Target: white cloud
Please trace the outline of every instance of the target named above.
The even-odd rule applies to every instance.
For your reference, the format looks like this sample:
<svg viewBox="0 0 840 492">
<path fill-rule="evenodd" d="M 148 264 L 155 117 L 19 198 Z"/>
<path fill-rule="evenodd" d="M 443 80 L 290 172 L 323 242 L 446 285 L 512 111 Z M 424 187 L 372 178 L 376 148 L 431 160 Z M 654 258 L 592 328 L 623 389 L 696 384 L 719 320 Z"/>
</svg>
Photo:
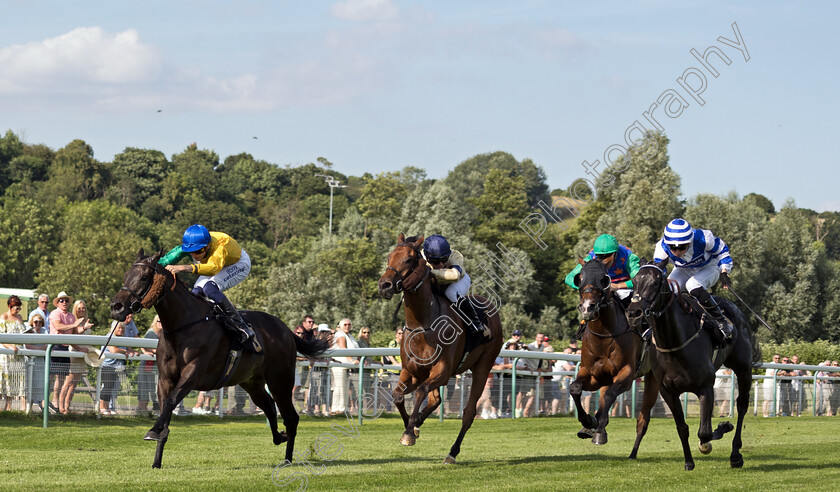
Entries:
<svg viewBox="0 0 840 492">
<path fill-rule="evenodd" d="M 399 16 L 399 9 L 389 0 L 345 0 L 340 2 L 333 4 L 330 9 L 333 15 L 340 19 L 354 21 L 389 21 L 396 20 Z"/>
<path fill-rule="evenodd" d="M 22 45 L 12 45 L 0 49 L 0 64 L 3 68 L 0 78 L 0 93 L 35 93 L 56 90 L 66 90 L 73 85 L 93 85 L 97 87 L 147 82 L 158 77 L 161 71 L 161 61 L 155 49 L 141 41 L 138 32 L 132 28 L 112 35 L 99 27 L 80 27 L 60 36 Z"/>
</svg>

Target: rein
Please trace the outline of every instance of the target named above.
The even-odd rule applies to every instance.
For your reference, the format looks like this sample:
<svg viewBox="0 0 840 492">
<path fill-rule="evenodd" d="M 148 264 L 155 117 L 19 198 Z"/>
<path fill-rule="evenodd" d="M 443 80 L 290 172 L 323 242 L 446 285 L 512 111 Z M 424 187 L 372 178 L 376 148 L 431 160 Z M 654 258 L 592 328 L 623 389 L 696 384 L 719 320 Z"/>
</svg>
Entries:
<svg viewBox="0 0 840 492">
<path fill-rule="evenodd" d="M 172 286 L 154 301 L 150 301 L 146 298 L 150 295 L 150 291 L 154 283 L 154 277 L 159 276 L 164 277 L 164 287 L 168 278 L 163 274 L 158 272 L 155 266 L 140 261 L 132 264 L 132 268 L 137 266 L 152 269 L 153 275 L 152 280 L 138 293 L 124 285 L 120 289 L 128 292 L 136 299 L 130 304 L 129 309 L 135 313 L 139 313 L 144 307 L 147 308 L 158 303 L 174 290 L 177 284 L 177 279 L 172 274 Z"/>
<path fill-rule="evenodd" d="M 672 290 L 666 280 L 665 285 L 669 294 L 669 300 L 662 309 L 658 311 L 651 311 L 650 307 L 645 309 L 643 315 L 651 326 L 653 325 L 648 318 L 658 318 L 668 310 L 672 305 L 676 296 L 673 289 Z M 663 348 L 657 345 L 655 335 L 651 335 L 652 342 L 657 351 L 664 353 L 669 353 L 682 350 L 697 338 L 702 330 L 703 319 L 701 319 L 697 329 L 694 334 L 678 347 L 668 348 Z M 664 278 L 665 272 L 654 264 L 647 264 L 639 268 L 655 268 Z M 656 298 L 650 304 L 654 304 L 665 291 L 658 288 Z M 640 300 L 642 296 L 637 295 Z"/>
</svg>

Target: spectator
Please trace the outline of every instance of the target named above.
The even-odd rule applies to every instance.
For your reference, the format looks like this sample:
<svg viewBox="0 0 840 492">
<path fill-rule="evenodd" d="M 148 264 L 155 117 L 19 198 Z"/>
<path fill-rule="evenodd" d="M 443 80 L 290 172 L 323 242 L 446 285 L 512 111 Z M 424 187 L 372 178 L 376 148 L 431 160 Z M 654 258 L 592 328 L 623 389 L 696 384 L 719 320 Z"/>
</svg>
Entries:
<svg viewBox="0 0 840 492">
<path fill-rule="evenodd" d="M 512 334 L 510 339 L 508 339 L 505 345 L 507 345 L 511 342 L 515 342 L 517 346 L 516 350 L 520 349 L 522 345 L 521 341 L 523 334 L 522 330 L 518 329 L 516 329 Z"/>
<path fill-rule="evenodd" d="M 139 330 L 134 321 L 134 313 L 129 313 L 124 321 L 125 333 L 125 337 L 134 338 L 139 338 Z"/>
<path fill-rule="evenodd" d="M 791 383 L 791 416 L 795 415 L 800 418 L 801 413 L 804 408 L 803 381 L 802 379 L 794 379 Z M 798 369 L 793 369 L 790 371 L 795 378 L 810 375 L 810 372 Z M 801 363 L 797 354 L 790 357 L 792 365 L 802 365 L 805 363 Z"/>
<path fill-rule="evenodd" d="M 573 338 L 574 339 L 570 339 L 569 346 L 572 350 L 572 354 L 577 354 L 579 350 L 577 340 Z"/>
<path fill-rule="evenodd" d="M 6 411 L 11 410 L 13 400 L 17 398 L 20 403 L 20 410 L 25 410 L 25 388 L 24 379 L 25 369 L 23 356 L 0 354 L 0 399 L 5 399 L 5 405 L 0 407 Z M 23 333 L 26 329 L 20 314 L 22 303 L 18 296 L 12 294 L 7 301 L 8 311 L 0 315 L 0 333 L 10 334 L 17 333 Z M 16 355 L 19 350 L 18 345 L 3 343 L 2 347 L 13 350 Z"/>
<path fill-rule="evenodd" d="M 77 319 L 69 308 L 74 299 L 62 291 L 52 303 L 58 308 L 50 313 L 50 328 L 52 334 L 80 334 L 92 326 L 85 318 Z M 72 400 L 71 386 L 75 392 L 74 379 L 77 383 L 78 366 L 72 373 L 70 358 L 64 358 L 62 371 L 63 380 L 60 387 L 55 386 L 55 394 L 58 401 L 58 411 L 63 414 L 69 414 L 69 405 Z M 66 350 L 68 346 L 59 346 Z"/>
<path fill-rule="evenodd" d="M 765 371 L 765 378 L 763 381 L 763 394 L 764 398 L 763 413 L 764 417 L 776 416 L 776 406 L 774 406 L 775 394 L 775 383 L 774 378 L 777 370 L 774 368 L 767 368 Z M 779 354 L 774 354 L 771 361 L 775 364 L 779 364 L 781 357 Z"/>
<path fill-rule="evenodd" d="M 105 415 L 117 415 L 116 411 L 109 409 L 109 402 L 116 399 L 119 392 L 119 377 L 118 372 L 123 372 L 127 363 L 124 359 L 108 358 L 106 357 L 101 366 L 102 389 L 100 393 L 100 414 Z M 123 354 L 127 356 L 136 355 L 136 352 L 127 347 L 115 346 L 108 346 L 106 354 Z M 125 337 L 125 324 L 119 321 L 114 328 L 114 337 Z"/>
<path fill-rule="evenodd" d="M 316 326 L 312 315 L 305 315 L 301 323 L 302 328 L 304 333 L 303 338 L 309 341 L 315 338 L 316 334 Z"/>
<path fill-rule="evenodd" d="M 152 400 L 153 404 L 152 411 L 159 411 L 159 407 L 156 394 L 156 386 L 155 382 L 157 369 L 155 361 L 151 360 L 147 361 L 141 361 L 137 380 L 138 392 L 138 406 L 136 411 L 140 413 L 144 413 L 148 411 L 148 402 Z M 157 314 L 153 319 L 150 329 L 146 332 L 144 338 L 149 339 L 158 340 L 162 332 L 162 327 L 160 319 Z M 141 348 L 140 352 L 145 355 L 155 356 L 156 349 L 150 348 Z"/>
<path fill-rule="evenodd" d="M 512 409 L 516 407 L 516 401 L 512 393 L 512 374 L 507 373 L 503 373 L 500 378 L 500 382 L 502 394 L 502 418 L 510 418 Z M 501 371 L 513 369 L 513 363 L 511 357 L 502 357 L 500 362 L 497 357 L 497 363 L 493 368 Z M 518 342 L 509 340 L 503 348 L 505 350 L 518 350 Z"/>
<path fill-rule="evenodd" d="M 311 370 L 310 384 L 308 400 L 310 405 L 313 410 L 313 415 L 319 416 L 322 415 L 326 416 L 329 415 L 328 404 L 328 395 L 327 391 L 328 385 L 328 373 L 326 368 L 322 367 L 314 366 Z M 331 333 L 328 324 L 320 324 L 316 336 L 317 339 L 326 341 L 331 344 Z M 319 359 L 318 362 L 327 362 L 327 359 Z"/>
<path fill-rule="evenodd" d="M 385 399 L 385 411 L 390 412 L 392 409 L 391 405 L 392 401 L 391 395 L 400 374 L 400 369 L 386 369 L 380 372 L 380 382 L 378 391 L 390 396 Z M 405 326 L 398 326 L 395 331 L 395 338 L 388 343 L 387 347 L 399 349 L 403 340 Z M 381 360 L 382 364 L 393 365 L 401 367 L 401 356 L 398 354 L 393 356 L 383 356 Z"/>
<path fill-rule="evenodd" d="M 788 368 L 779 371 L 778 375 L 780 379 L 779 384 L 779 391 L 780 395 L 779 408 L 781 416 L 785 417 L 791 415 L 792 380 L 790 378 L 795 375 L 795 372 Z M 791 361 L 787 356 L 782 358 L 782 364 L 790 365 Z"/>
<path fill-rule="evenodd" d="M 32 386 L 32 395 L 31 400 L 33 405 L 38 405 L 43 411 L 44 378 L 45 362 L 44 357 L 27 357 L 33 361 Z M 44 316 L 35 309 L 30 316 L 28 323 L 33 333 L 44 334 L 45 320 Z M 26 349 L 41 350 L 46 350 L 46 344 L 25 344 Z"/>
<path fill-rule="evenodd" d="M 568 385 L 565 381 L 572 377 L 559 374 L 552 375 L 551 387 L 551 407 L 550 414 L 555 414 L 559 413 L 563 404 L 562 413 L 567 413 L 568 409 Z M 574 371 L 574 365 L 571 361 L 561 360 L 556 360 L 552 368 L 552 372 Z M 564 354 L 570 355 L 573 351 L 569 346 L 563 350 Z"/>
<path fill-rule="evenodd" d="M 32 319 L 33 315 L 38 314 L 44 322 L 44 326 L 42 327 L 42 331 L 36 332 L 42 334 L 46 334 L 50 333 L 49 330 L 49 309 L 48 311 L 49 297 L 47 293 L 41 293 L 38 298 L 38 306 L 29 313 L 28 319 Z"/>
<path fill-rule="evenodd" d="M 371 348 L 371 336 L 372 332 L 370 328 L 366 326 L 359 329 L 357 343 L 359 348 Z M 375 377 L 375 371 L 371 370 L 366 370 L 362 381 L 363 385 L 361 392 L 363 396 L 367 394 L 372 394 L 373 381 Z M 365 365 L 369 366 L 372 360 L 370 356 L 365 358 Z"/>
<path fill-rule="evenodd" d="M 492 399 L 494 383 L 494 374 L 489 374 L 485 383 L 483 391 L 478 400 L 476 406 L 476 411 L 482 419 L 498 419 L 497 409 L 494 405 L 494 399 Z"/>
<path fill-rule="evenodd" d="M 715 399 L 719 407 L 719 418 L 732 417 L 731 399 L 732 379 L 732 369 L 722 367 L 722 368 L 717 371 L 714 386 Z"/>
<path fill-rule="evenodd" d="M 831 372 L 830 374 L 834 379 L 831 386 L 829 402 L 829 415 L 837 416 L 840 405 L 840 372 Z M 838 360 L 833 360 L 830 365 L 833 368 L 838 369 Z"/>
<path fill-rule="evenodd" d="M 348 369 L 341 367 L 331 367 L 332 377 L 332 390 L 333 396 L 330 409 L 332 415 L 339 415 L 344 413 L 347 407 L 350 388 L 350 380 L 348 377 Z M 337 349 L 358 348 L 358 344 L 350 332 L 352 328 L 352 324 L 349 319 L 345 318 L 340 321 L 334 338 L 332 348 Z M 353 357 L 336 357 L 336 360 L 343 363 L 354 363 Z"/>
<path fill-rule="evenodd" d="M 816 415 L 824 415 L 831 416 L 830 411 L 830 395 L 832 387 L 832 381 L 821 378 L 831 377 L 831 373 L 824 371 L 817 372 L 815 409 Z M 822 367 L 830 366 L 830 360 L 826 360 L 817 364 Z"/>
<path fill-rule="evenodd" d="M 209 415 L 213 413 L 214 408 L 212 405 L 212 401 L 214 396 L 216 397 L 218 406 L 218 390 L 213 390 L 209 391 L 199 391 L 195 406 L 192 409 L 192 415 Z"/>
<path fill-rule="evenodd" d="M 58 406 L 61 413 L 69 413 L 70 408 L 76 388 L 83 374 L 87 374 L 87 366 L 82 358 L 71 358 L 69 364 L 69 372 L 65 377 L 61 390 L 58 396 Z M 76 331 L 68 334 L 89 334 L 92 324 L 87 321 L 87 314 L 85 301 L 77 300 L 73 303 L 72 312 L 75 319 L 79 321 L 80 325 Z M 70 350 L 76 351 L 87 352 L 90 348 L 76 345 L 69 345 Z"/>
<path fill-rule="evenodd" d="M 303 378 L 302 372 L 307 369 L 298 365 L 298 362 L 308 360 L 304 357 L 296 357 L 294 382 L 292 394 L 293 402 L 298 399 L 298 394 L 300 390 Z M 301 324 L 294 328 L 294 334 L 300 338 L 304 338 L 304 330 Z M 306 409 L 305 397 L 304 398 L 304 412 Z"/>
</svg>

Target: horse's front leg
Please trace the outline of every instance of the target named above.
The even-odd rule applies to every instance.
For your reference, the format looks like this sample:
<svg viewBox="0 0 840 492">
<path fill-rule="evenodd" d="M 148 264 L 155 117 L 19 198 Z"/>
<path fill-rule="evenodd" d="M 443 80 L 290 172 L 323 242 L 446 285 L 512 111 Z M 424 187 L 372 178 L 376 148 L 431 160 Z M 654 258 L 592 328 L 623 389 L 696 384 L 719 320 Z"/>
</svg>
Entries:
<svg viewBox="0 0 840 492">
<path fill-rule="evenodd" d="M 702 454 L 709 454 L 712 450 L 712 445 L 710 441 L 714 438 L 712 431 L 711 424 L 714 402 L 714 391 L 712 387 L 705 387 L 695 395 L 698 395 L 700 406 L 700 422 L 698 431 L 699 445 L 699 449 Z M 720 439 L 720 435 L 716 437 Z"/>
<path fill-rule="evenodd" d="M 602 445 L 608 442 L 606 427 L 609 423 L 609 417 L 610 411 L 617 397 L 629 389 L 633 380 L 630 366 L 625 366 L 619 373 L 613 383 L 606 390 L 601 392 L 599 403 L 599 409 L 595 417 L 598 422 L 598 427 L 591 441 L 597 445 Z"/>
<path fill-rule="evenodd" d="M 153 468 L 161 468 L 163 452 L 165 444 L 168 439 L 169 427 L 173 411 L 182 400 L 194 387 L 194 378 L 192 375 L 196 373 L 193 367 L 192 371 L 185 369 L 181 374 L 181 378 L 171 391 L 167 391 L 167 387 L 171 386 L 172 382 L 170 379 L 167 384 L 163 378 L 159 383 L 158 394 L 160 399 L 161 405 L 160 415 L 153 426 L 144 437 L 145 440 L 153 440 L 157 441 L 157 445 L 153 464 Z"/>
<path fill-rule="evenodd" d="M 693 470 L 695 466 L 688 441 L 689 435 L 689 428 L 686 422 L 681 403 L 679 399 L 679 395 L 673 395 L 663 388 L 660 388 L 660 393 L 663 399 L 671 411 L 676 425 L 678 434 L 680 438 L 684 453 L 685 465 L 685 470 L 689 471 Z"/>
<path fill-rule="evenodd" d="M 597 420 L 589 414 L 583 407 L 581 403 L 581 396 L 584 382 L 590 380 L 589 372 L 585 367 L 581 367 L 575 380 L 570 385 L 570 393 L 576 406 L 578 419 L 583 427 L 577 434 L 579 438 L 586 439 L 593 437 L 594 433 L 598 426 Z"/>
<path fill-rule="evenodd" d="M 420 407 L 427 397 L 430 390 L 430 382 L 426 381 L 418 386 L 415 392 L 415 403 L 411 414 L 409 418 L 404 432 L 400 439 L 400 443 L 407 446 L 415 445 L 416 439 L 415 429 L 417 429 L 420 422 L 419 414 L 420 412 Z"/>
<path fill-rule="evenodd" d="M 750 368 L 748 366 L 736 371 L 738 382 L 738 395 L 736 401 L 737 413 L 737 422 L 732 443 L 732 449 L 730 457 L 730 466 L 733 468 L 741 468 L 744 462 L 742 454 L 740 452 L 742 445 L 741 434 L 744 417 L 747 413 L 750 401 L 750 388 L 752 382 Z"/>
<path fill-rule="evenodd" d="M 392 396 L 393 402 L 400 414 L 404 423 L 404 428 L 407 429 L 408 427 L 409 416 L 405 408 L 405 394 L 414 391 L 418 383 L 416 379 L 412 377 L 408 371 L 403 368 L 400 373 L 399 378 L 392 392 Z"/>
</svg>

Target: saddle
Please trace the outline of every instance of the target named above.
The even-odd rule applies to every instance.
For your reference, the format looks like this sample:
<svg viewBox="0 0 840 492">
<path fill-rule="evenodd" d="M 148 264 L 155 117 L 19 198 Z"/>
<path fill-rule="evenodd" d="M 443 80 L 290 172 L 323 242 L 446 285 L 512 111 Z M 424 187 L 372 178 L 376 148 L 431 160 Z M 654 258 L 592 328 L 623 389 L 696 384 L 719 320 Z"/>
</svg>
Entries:
<svg viewBox="0 0 840 492">
<path fill-rule="evenodd" d="M 251 342 L 245 346 L 240 342 L 239 331 L 233 322 L 228 316 L 216 310 L 214 306 L 213 314 L 216 320 L 223 326 L 223 330 L 230 342 L 230 349 L 228 353 L 222 374 L 215 387 L 224 387 L 237 368 L 242 357 L 242 352 L 246 350 L 263 356 L 264 351 L 257 351 Z M 263 343 L 257 338 L 261 335 L 255 331 L 254 340 L 261 344 Z"/>
</svg>

